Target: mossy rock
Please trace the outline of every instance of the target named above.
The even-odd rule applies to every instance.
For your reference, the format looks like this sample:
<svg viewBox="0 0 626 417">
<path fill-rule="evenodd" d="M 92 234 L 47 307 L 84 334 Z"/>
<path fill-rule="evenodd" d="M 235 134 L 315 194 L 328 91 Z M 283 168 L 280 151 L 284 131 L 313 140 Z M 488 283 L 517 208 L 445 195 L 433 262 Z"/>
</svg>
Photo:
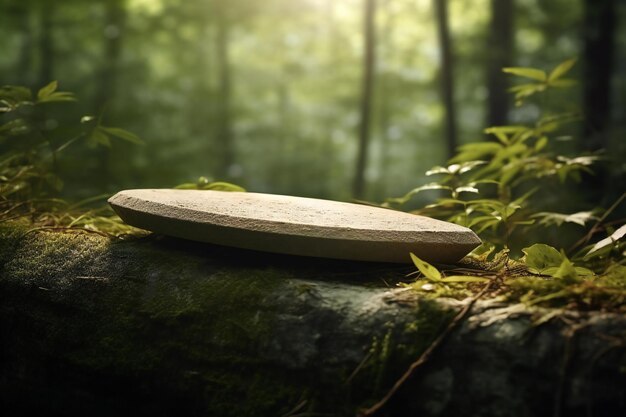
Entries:
<svg viewBox="0 0 626 417">
<path fill-rule="evenodd" d="M 349 417 L 377 400 L 445 328 L 463 302 L 422 299 L 410 290 L 386 287 L 409 272 L 405 267 L 270 255 L 154 236 L 118 241 L 94 234 L 29 231 L 25 225 L 0 224 L 0 331 L 2 350 L 0 386 L 2 405 L 18 414 L 73 415 L 131 415 L 276 416 L 310 412 Z M 566 319 L 547 320 L 537 327 L 533 324 L 551 311 L 484 302 L 474 306 L 473 316 L 462 324 L 419 372 L 402 388 L 380 415 L 471 415 L 498 416 L 552 415 L 555 406 L 565 414 L 590 409 L 600 416 L 604 410 L 623 411 L 626 356 L 623 340 L 626 319 L 610 314 L 565 312 Z"/>
</svg>

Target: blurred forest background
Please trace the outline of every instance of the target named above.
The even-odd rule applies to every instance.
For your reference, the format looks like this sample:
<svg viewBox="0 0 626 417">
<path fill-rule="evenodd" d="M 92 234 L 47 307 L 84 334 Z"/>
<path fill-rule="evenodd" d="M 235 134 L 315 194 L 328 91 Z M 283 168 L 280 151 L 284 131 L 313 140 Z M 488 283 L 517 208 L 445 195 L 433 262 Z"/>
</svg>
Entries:
<svg viewBox="0 0 626 417">
<path fill-rule="evenodd" d="M 58 79 L 60 90 L 76 92 L 79 101 L 57 113 L 50 109 L 46 123 L 51 131 L 84 114 L 102 116 L 107 125 L 120 126 L 142 137 L 145 146 L 115 141 L 110 148 L 69 147 L 59 167 L 65 181 L 64 196 L 78 198 L 125 188 L 168 187 L 203 176 L 238 183 L 249 190 L 337 199 L 360 198 L 379 201 L 389 196 L 400 195 L 423 181 L 423 171 L 448 159 L 457 145 L 485 139 L 484 127 L 519 123 L 536 117 L 539 105 L 531 103 L 516 109 L 507 88 L 513 86 L 512 77 L 501 72 L 504 66 L 530 66 L 548 70 L 568 58 L 579 57 L 571 75 L 581 82 L 562 96 L 549 96 L 550 106 L 582 111 L 587 119 L 562 134 L 564 146 L 577 152 L 605 149 L 612 162 L 595 181 L 597 193 L 616 194 L 623 185 L 626 157 L 626 0 L 62 0 L 0 0 L 0 83 L 25 85 L 36 89 Z"/>
</svg>

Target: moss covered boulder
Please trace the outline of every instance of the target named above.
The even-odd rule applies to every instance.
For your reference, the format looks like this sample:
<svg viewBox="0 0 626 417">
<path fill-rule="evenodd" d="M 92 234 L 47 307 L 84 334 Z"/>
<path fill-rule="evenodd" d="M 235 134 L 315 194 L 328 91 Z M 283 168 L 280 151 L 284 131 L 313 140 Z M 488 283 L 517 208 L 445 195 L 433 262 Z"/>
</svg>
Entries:
<svg viewBox="0 0 626 417">
<path fill-rule="evenodd" d="M 94 234 L 29 231 L 22 225 L 0 224 L 0 402 L 15 415 L 35 413 L 41 415 L 257 416 L 320 415 L 353 416 L 382 397 L 409 366 L 435 340 L 466 301 L 422 299 L 408 289 L 386 286 L 408 273 L 407 267 L 271 255 L 153 236 L 128 240 L 114 240 Z M 410 378 L 378 415 L 401 416 L 481 415 L 488 416 L 579 415 L 623 415 L 626 405 L 626 318 L 610 313 L 559 312 L 481 301 L 473 307 L 471 316 L 455 329 L 425 365 Z"/>
</svg>

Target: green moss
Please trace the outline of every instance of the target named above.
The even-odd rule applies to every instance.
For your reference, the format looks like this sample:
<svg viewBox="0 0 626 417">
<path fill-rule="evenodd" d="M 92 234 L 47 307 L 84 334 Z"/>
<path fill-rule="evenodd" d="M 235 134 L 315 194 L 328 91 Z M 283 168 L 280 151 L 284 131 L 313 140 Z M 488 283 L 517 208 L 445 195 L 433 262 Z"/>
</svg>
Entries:
<svg viewBox="0 0 626 417">
<path fill-rule="evenodd" d="M 349 385 L 344 383 L 355 368 L 342 363 L 323 373 L 315 369 L 310 376 L 275 365 L 260 351 L 273 343 L 274 326 L 281 323 L 280 315 L 287 299 L 291 315 L 305 314 L 294 300 L 318 299 L 319 295 L 314 285 L 292 280 L 293 272 L 268 266 L 248 265 L 245 259 L 234 259 L 212 247 L 173 240 L 137 239 L 121 241 L 94 234 L 35 232 L 24 235 L 24 230 L 1 233 L 0 243 L 12 247 L 4 266 L 0 290 L 12 295 L 5 306 L 5 320 L 15 317 L 37 328 L 16 334 L 12 361 L 42 368 L 60 367 L 67 380 L 48 382 L 70 390 L 83 385 L 91 392 L 100 388 L 99 384 L 120 384 L 138 399 L 150 392 L 167 392 L 169 397 L 159 403 L 182 404 L 204 410 L 209 416 L 283 415 L 305 399 L 309 402 L 303 411 L 337 411 L 350 416 L 363 398 L 378 398 L 430 344 L 449 320 L 450 313 L 432 301 L 420 301 L 415 309 L 415 319 L 407 325 L 390 322 L 382 328 L 372 344 L 371 357 Z M 40 358 L 54 358 L 53 365 Z"/>
<path fill-rule="evenodd" d="M 361 397 L 376 399 L 384 395 L 403 374 L 414 361 L 427 349 L 450 322 L 456 313 L 455 309 L 449 309 L 434 301 L 421 299 L 415 313 L 415 319 L 400 327 L 389 323 L 389 327 L 383 337 L 374 337 L 369 351 L 368 359 L 359 375 L 355 380 L 353 388 L 355 392 L 362 392 Z M 372 406 L 374 399 L 359 405 L 363 407 Z"/>
<path fill-rule="evenodd" d="M 17 349 L 15 354 L 24 355 L 29 351 L 35 358 L 54 357 L 58 366 L 92 374 L 88 382 L 131 376 L 131 391 L 151 391 L 166 385 L 172 397 L 185 398 L 192 404 L 203 403 L 202 408 L 217 416 L 254 415 L 254 410 L 267 415 L 286 413 L 302 395 L 306 386 L 288 373 L 275 369 L 257 354 L 257 348 L 267 342 L 275 316 L 272 308 L 258 311 L 259 301 L 290 281 L 267 269 L 211 267 L 207 262 L 210 258 L 175 250 L 163 251 L 151 241 L 115 242 L 103 236 L 71 233 L 27 232 L 27 227 L 3 224 L 0 233 L 3 262 L 1 284 L 4 292 L 10 290 L 13 298 L 3 307 L 9 318 L 14 312 L 27 313 L 29 322 L 45 325 L 35 330 L 41 345 L 25 339 L 14 342 L 29 347 Z M 55 303 L 41 304 L 42 297 Z"/>
</svg>

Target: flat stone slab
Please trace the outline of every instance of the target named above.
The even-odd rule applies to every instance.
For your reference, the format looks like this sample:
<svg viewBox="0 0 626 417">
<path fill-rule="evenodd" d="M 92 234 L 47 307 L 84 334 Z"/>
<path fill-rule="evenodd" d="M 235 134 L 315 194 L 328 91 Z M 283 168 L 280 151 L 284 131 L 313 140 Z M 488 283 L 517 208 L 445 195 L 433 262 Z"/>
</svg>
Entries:
<svg viewBox="0 0 626 417">
<path fill-rule="evenodd" d="M 201 190 L 150 189 L 123 190 L 110 198 L 109 202 L 117 214 L 128 224 L 165 235 L 222 245 L 269 252 L 338 259 L 381 262 L 410 263 L 409 251 L 430 262 L 449 263 L 457 261 L 482 242 L 470 229 L 446 222 L 394 210 L 342 202 L 308 198 L 268 194 Z"/>
</svg>

